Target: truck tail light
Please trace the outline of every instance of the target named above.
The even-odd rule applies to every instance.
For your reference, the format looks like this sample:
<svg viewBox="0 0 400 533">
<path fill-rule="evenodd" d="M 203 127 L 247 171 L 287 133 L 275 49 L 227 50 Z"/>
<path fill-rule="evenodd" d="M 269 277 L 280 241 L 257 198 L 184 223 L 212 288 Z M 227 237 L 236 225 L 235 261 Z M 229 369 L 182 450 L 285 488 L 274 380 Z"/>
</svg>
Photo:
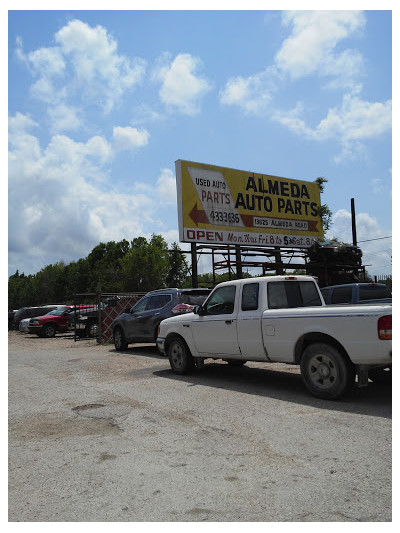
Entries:
<svg viewBox="0 0 400 533">
<path fill-rule="evenodd" d="M 392 340 L 392 315 L 385 315 L 387 316 L 380 317 L 378 321 L 378 333 L 379 339 L 384 340 Z"/>
<path fill-rule="evenodd" d="M 191 312 L 194 310 L 194 306 L 192 305 L 187 304 L 183 303 L 180 303 L 173 308 L 172 311 L 173 314 L 179 314 Z"/>
</svg>

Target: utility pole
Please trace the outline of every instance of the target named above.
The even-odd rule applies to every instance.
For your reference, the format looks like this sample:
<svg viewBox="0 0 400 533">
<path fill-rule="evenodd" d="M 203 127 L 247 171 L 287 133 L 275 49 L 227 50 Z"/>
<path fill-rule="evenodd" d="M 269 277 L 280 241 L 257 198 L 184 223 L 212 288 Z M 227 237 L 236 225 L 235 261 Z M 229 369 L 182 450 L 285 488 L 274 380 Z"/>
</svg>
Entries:
<svg viewBox="0 0 400 533">
<path fill-rule="evenodd" d="M 357 246 L 357 237 L 356 226 L 355 207 L 354 198 L 351 198 L 351 209 L 352 227 L 352 231 L 353 245 L 356 246 Z"/>
</svg>

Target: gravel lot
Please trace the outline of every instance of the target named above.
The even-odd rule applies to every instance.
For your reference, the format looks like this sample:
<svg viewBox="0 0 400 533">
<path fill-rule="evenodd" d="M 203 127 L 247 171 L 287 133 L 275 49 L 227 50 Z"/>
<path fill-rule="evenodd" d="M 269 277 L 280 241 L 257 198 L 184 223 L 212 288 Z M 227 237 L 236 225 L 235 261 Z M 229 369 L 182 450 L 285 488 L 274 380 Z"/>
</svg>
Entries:
<svg viewBox="0 0 400 533">
<path fill-rule="evenodd" d="M 313 398 L 303 387 L 297 367 L 279 364 L 271 365 L 248 363 L 245 367 L 233 368 L 224 363 L 207 360 L 204 369 L 188 376 L 176 376 L 169 369 L 168 361 L 149 345 L 133 345 L 120 354 L 111 345 L 99 346 L 93 341 L 81 340 L 75 343 L 70 335 L 45 339 L 9 331 L 9 522 L 154 522 L 326 522 L 391 521 L 391 388 L 378 387 L 372 384 L 366 389 L 356 389 L 342 402 L 328 402 Z"/>
</svg>

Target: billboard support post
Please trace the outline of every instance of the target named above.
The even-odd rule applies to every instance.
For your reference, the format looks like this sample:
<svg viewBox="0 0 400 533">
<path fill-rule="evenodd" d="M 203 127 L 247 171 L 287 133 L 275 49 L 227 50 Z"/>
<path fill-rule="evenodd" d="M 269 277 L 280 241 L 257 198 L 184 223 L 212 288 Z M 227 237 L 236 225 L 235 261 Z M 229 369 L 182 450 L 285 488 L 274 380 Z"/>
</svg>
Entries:
<svg viewBox="0 0 400 533">
<path fill-rule="evenodd" d="M 197 257 L 197 250 L 196 243 L 191 243 L 191 253 L 192 273 L 192 287 L 194 288 L 198 288 L 198 278 Z"/>
<path fill-rule="evenodd" d="M 236 265 L 237 279 L 242 279 L 243 277 L 242 265 L 241 256 L 240 246 L 239 245 L 235 245 L 236 259 Z"/>
</svg>

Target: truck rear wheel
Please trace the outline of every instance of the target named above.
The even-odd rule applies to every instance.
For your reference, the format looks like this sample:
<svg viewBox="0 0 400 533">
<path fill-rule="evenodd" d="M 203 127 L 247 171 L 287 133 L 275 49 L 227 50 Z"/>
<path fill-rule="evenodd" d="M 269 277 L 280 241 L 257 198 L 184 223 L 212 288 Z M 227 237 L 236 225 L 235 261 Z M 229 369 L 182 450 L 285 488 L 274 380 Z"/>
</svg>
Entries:
<svg viewBox="0 0 400 533">
<path fill-rule="evenodd" d="M 338 350 L 329 344 L 321 343 L 315 343 L 308 346 L 302 354 L 300 365 L 302 380 L 307 388 L 314 396 L 325 399 L 338 399 L 347 393 L 355 382 L 355 368 Z"/>
<path fill-rule="evenodd" d="M 168 349 L 168 355 L 171 368 L 174 372 L 181 375 L 189 372 L 195 369 L 195 361 L 190 352 L 185 342 L 179 337 L 175 337 L 169 344 Z"/>
</svg>

